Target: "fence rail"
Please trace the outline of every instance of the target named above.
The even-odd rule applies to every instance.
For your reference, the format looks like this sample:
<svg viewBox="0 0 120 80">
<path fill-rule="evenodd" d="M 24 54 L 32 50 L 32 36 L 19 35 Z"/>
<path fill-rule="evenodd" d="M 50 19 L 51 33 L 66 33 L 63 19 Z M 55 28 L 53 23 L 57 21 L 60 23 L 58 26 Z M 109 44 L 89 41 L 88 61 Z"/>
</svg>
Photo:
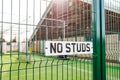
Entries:
<svg viewBox="0 0 120 80">
<path fill-rule="evenodd" d="M 120 80 L 120 24 L 120 0 L 0 0 L 0 80 Z M 45 56 L 45 41 L 53 41 L 53 42 L 57 41 L 70 42 L 93 42 L 93 54 L 79 54 L 59 56 Z"/>
</svg>

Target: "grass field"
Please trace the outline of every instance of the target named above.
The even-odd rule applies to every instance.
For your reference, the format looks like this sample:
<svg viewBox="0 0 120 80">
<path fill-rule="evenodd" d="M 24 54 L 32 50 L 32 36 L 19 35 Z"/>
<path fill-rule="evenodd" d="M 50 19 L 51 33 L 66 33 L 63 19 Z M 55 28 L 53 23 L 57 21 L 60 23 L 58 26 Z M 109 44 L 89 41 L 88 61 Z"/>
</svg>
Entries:
<svg viewBox="0 0 120 80">
<path fill-rule="evenodd" d="M 3 58 L 1 59 L 0 59 L 3 64 L 2 67 L 2 74 L 1 79 L 4 80 L 36 80 L 92 80 L 92 64 L 91 62 L 87 62 L 83 60 L 82 61 L 70 60 L 60 60 L 56 58 L 51 57 L 47 57 L 36 55 L 32 55 L 31 58 L 32 56 L 31 61 L 33 62 L 27 63 L 26 64 L 25 55 L 20 57 L 19 61 L 17 55 L 12 55 L 10 58 L 10 55 L 5 55 L 1 57 Z M 107 66 L 107 80 L 120 80 L 120 67 L 116 66 Z M 111 73 L 112 72 L 114 73 Z"/>
</svg>

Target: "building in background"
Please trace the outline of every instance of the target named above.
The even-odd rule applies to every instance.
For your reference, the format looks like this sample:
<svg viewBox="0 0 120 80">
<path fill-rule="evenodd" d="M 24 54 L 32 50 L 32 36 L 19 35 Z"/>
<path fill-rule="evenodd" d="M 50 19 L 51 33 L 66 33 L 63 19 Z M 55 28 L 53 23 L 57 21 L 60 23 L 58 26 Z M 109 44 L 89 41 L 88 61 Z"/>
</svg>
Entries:
<svg viewBox="0 0 120 80">
<path fill-rule="evenodd" d="M 39 43 L 39 47 L 37 50 L 38 44 L 33 44 L 36 50 L 33 51 L 39 52 L 41 50 L 43 53 L 44 51 L 44 47 L 43 45 L 45 40 L 57 40 L 74 41 L 91 41 L 93 37 L 94 34 L 90 31 L 94 31 L 92 29 L 92 9 L 91 2 L 93 0 L 52 0 L 48 7 L 44 13 L 41 20 L 39 22 L 37 26 L 32 35 L 30 40 L 34 40 L 32 41 L 36 43 L 36 42 Z M 120 6 L 116 7 L 117 6 L 113 6 L 119 2 L 115 1 L 109 1 L 105 0 L 105 21 L 106 39 L 106 46 L 107 54 L 110 54 L 110 52 L 109 48 L 111 47 L 111 49 L 115 49 L 114 45 L 113 44 L 117 42 L 120 41 L 119 39 L 120 29 L 120 17 L 116 17 L 119 16 L 120 16 Z M 111 7 L 108 5 L 111 4 Z M 112 43 L 113 41 L 114 43 Z M 112 36 L 114 37 L 111 37 Z M 119 45 L 120 47 L 120 44 Z"/>
</svg>

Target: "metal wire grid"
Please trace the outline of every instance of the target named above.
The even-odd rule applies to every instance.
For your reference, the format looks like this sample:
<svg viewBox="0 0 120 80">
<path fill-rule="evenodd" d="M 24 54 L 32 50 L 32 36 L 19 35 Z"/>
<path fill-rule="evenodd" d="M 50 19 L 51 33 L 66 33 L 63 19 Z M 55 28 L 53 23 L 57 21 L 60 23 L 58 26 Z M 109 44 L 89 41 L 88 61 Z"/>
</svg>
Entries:
<svg viewBox="0 0 120 80">
<path fill-rule="evenodd" d="M 25 17 L 25 23 L 21 23 L 21 11 L 22 3 L 21 5 L 22 0 L 19 0 L 18 11 L 19 16 L 15 18 L 18 18 L 18 22 L 13 22 L 13 16 L 14 18 L 13 12 L 14 10 L 12 5 L 13 5 L 14 0 L 9 1 L 11 5 L 10 8 L 10 22 L 8 22 L 4 21 L 4 7 L 5 1 L 1 0 L 2 7 L 1 13 L 2 11 L 1 18 L 1 22 L 0 20 L 1 26 L 1 31 L 4 31 L 3 29 L 5 24 L 10 24 L 10 54 L 5 54 L 2 56 L 0 56 L 1 61 L 0 65 L 1 67 L 0 80 L 8 80 L 6 79 L 13 80 L 13 79 L 20 80 L 22 79 L 27 80 L 33 79 L 32 80 L 36 79 L 41 80 L 91 80 L 92 78 L 92 71 L 91 73 L 92 67 L 92 56 L 90 55 L 79 55 L 69 56 L 67 57 L 71 60 L 61 60 L 55 57 L 45 57 L 40 53 L 44 53 L 44 51 L 42 51 L 44 47 L 44 41 L 48 40 L 52 40 L 52 41 L 56 40 L 75 41 L 91 41 L 93 36 L 92 37 L 91 22 L 91 14 L 92 14 L 91 10 L 91 6 L 89 0 L 52 0 L 51 5 L 52 6 L 47 7 L 50 1 L 51 0 L 40 0 L 39 3 L 39 7 L 36 11 L 36 5 L 35 7 L 37 1 L 33 0 L 32 7 L 32 19 L 30 19 L 33 22 L 29 23 L 29 7 L 30 7 L 29 0 L 25 0 L 26 4 Z M 106 36 L 108 37 L 107 35 L 110 35 L 110 38 L 114 38 L 114 34 L 118 34 L 119 32 L 119 27 L 116 28 L 118 29 L 113 28 L 117 25 L 119 26 L 119 18 L 119 14 L 113 12 L 107 11 L 106 12 L 107 19 L 106 23 Z M 110 39 L 110 44 L 107 40 L 109 39 L 105 38 L 108 43 L 105 45 L 109 45 L 109 46 L 106 51 L 107 51 L 107 59 L 111 59 L 111 55 L 113 59 L 118 56 L 118 54 L 114 55 L 116 57 L 113 57 L 114 56 L 110 54 L 119 50 L 119 44 L 115 45 L 114 50 L 112 47 L 112 43 L 115 44 Z M 16 24 L 18 29 L 17 31 L 18 39 L 18 49 L 16 53 L 14 54 L 12 50 L 13 45 L 12 45 L 14 29 L 13 28 L 14 24 Z M 22 38 L 21 33 L 21 26 L 24 25 L 26 38 L 25 39 L 24 41 L 26 45 L 26 49 L 25 54 L 21 54 L 20 50 L 20 46 L 21 44 L 20 39 Z M 112 70 L 108 70 L 107 73 L 108 75 L 109 71 L 110 71 L 112 76 L 114 76 L 114 73 L 117 74 L 117 78 L 115 79 L 119 79 L 119 68 L 117 68 L 117 72 L 115 72 L 113 68 L 112 66 Z M 32 29 L 33 33 L 29 40 L 27 37 L 29 35 L 28 30 L 31 25 Z M 45 1 L 45 6 L 46 11 L 42 17 L 42 9 L 43 9 L 42 5 L 42 1 Z M 38 17 L 40 22 L 42 21 L 44 22 L 36 24 L 36 13 L 39 13 Z M 29 46 L 32 46 L 32 51 L 30 55 L 28 51 Z M 4 56 L 9 57 L 9 61 L 5 62 L 4 60 Z M 117 63 L 110 62 L 107 64 L 113 66 Z M 5 70 L 4 69 L 5 65 L 8 65 L 9 69 Z M 14 58 L 16 57 L 18 58 L 17 62 L 12 59 Z M 65 34 L 63 34 L 63 27 L 65 27 Z M 1 38 L 3 38 L 3 33 L 1 32 Z M 4 77 L 4 73 L 5 75 L 6 73 L 8 78 Z M 25 60 L 21 60 L 21 55 Z M 115 78 L 110 76 L 111 80 Z M 17 74 L 17 78 L 16 75 L 14 78 L 14 74 Z M 17 68 L 13 69 L 15 65 Z M 2 46 L 1 48 L 1 54 L 2 52 Z M 1 44 L 3 43 L 1 40 Z M 119 65 L 119 63 L 118 62 L 117 65 Z M 36 76 L 36 72 L 38 76 Z M 59 77 L 61 74 L 61 78 Z M 110 28 L 108 27 L 111 26 Z M 56 76 L 55 78 L 53 77 Z"/>
<path fill-rule="evenodd" d="M 119 80 L 120 78 L 120 70 L 119 65 L 120 67 L 120 60 L 119 62 L 120 56 L 120 52 L 119 54 L 120 46 L 119 48 L 120 44 L 119 37 L 120 33 L 119 35 L 120 31 L 120 9 L 119 11 L 120 2 L 117 0 L 114 2 L 112 0 L 108 0 L 108 8 L 110 9 L 105 11 L 106 13 L 105 12 L 106 20 L 105 18 L 106 22 L 105 21 L 106 25 L 105 26 L 106 30 L 106 58 L 107 62 L 105 63 L 109 66 L 106 66 L 106 74 L 109 74 L 110 72 L 110 76 L 108 76 L 107 75 L 107 79 L 109 80 Z M 114 11 L 109 10 L 112 9 Z M 112 8 L 110 7 L 113 6 Z M 108 78 L 109 77 L 109 79 Z"/>
<path fill-rule="evenodd" d="M 58 59 L 56 63 L 56 60 L 53 56 L 51 60 L 49 60 L 49 58 L 47 58 L 45 60 L 40 57 L 41 55 L 40 49 L 39 48 L 37 52 L 32 52 L 32 58 L 30 62 L 28 59 L 28 49 L 27 51 L 29 39 L 27 38 L 29 26 L 33 27 L 32 31 L 41 30 L 37 33 L 40 35 L 33 34 L 36 35 L 36 36 L 30 39 L 30 43 L 31 41 L 32 43 L 33 50 L 36 45 L 34 45 L 37 40 L 39 40 L 38 44 L 41 45 L 40 42 L 41 39 L 42 41 L 42 36 L 46 36 L 41 26 L 44 24 L 40 24 L 40 26 L 39 28 L 35 28 L 35 26 L 39 26 L 35 24 L 35 0 L 33 0 L 33 13 L 32 17 L 33 17 L 32 23 L 29 24 L 28 21 L 28 6 L 29 1 L 27 0 L 26 1 L 26 23 L 21 23 L 21 5 L 21 0 L 19 0 L 19 9 L 18 7 L 19 12 L 19 16 L 15 18 L 18 18 L 18 22 L 17 23 L 12 20 L 14 15 L 13 14 L 13 7 L 12 5 L 14 1 L 12 0 L 11 1 L 10 5 L 11 3 L 10 20 L 11 18 L 10 22 L 7 22 L 2 19 L 4 19 L 3 14 L 4 16 L 4 2 L 3 0 L 1 1 L 2 3 L 2 18 L 0 24 L 1 22 L 1 32 L 2 32 L 5 24 L 10 24 L 10 34 L 9 32 L 10 38 L 10 54 L 5 54 L 1 56 L 1 69 L 2 73 L 0 74 L 1 80 L 5 80 L 9 79 L 10 80 L 15 79 L 19 80 L 23 78 L 23 76 L 25 80 L 29 79 L 29 74 L 29 70 L 32 70 L 32 74 L 30 74 L 31 77 L 32 75 L 32 80 L 36 80 L 35 69 L 37 69 L 40 71 L 36 74 L 39 74 L 39 78 L 37 79 L 41 80 L 42 79 L 42 75 L 43 73 L 41 71 L 43 67 L 45 70 L 45 80 L 50 80 L 46 77 L 48 76 L 47 73 L 48 72 L 47 69 L 49 66 L 50 64 L 51 68 L 51 80 L 55 79 L 53 78 L 54 74 L 53 66 L 56 66 L 57 74 L 57 78 L 54 80 L 58 79 L 57 80 L 59 79 L 58 66 L 61 65 L 62 65 L 62 79 L 66 78 L 65 77 L 64 74 L 65 70 L 64 69 L 64 65 L 68 66 L 67 67 L 67 79 L 69 79 L 69 75 L 68 74 L 69 70 L 69 66 L 71 66 L 71 79 L 79 79 L 78 76 L 79 76 L 81 76 L 80 79 L 87 78 L 85 76 L 85 72 L 87 71 L 80 70 L 80 71 L 79 75 L 78 75 L 77 70 L 79 70 L 77 66 L 78 65 L 80 65 L 84 64 L 84 69 L 88 68 L 89 69 L 92 67 L 88 66 L 87 65 L 85 62 L 86 59 L 84 58 L 85 56 L 83 55 L 83 59 L 81 59 L 74 56 L 72 56 L 70 57 L 72 61 L 72 62 L 67 61 L 67 63 L 63 63 L 66 62 L 63 60 L 61 64 L 61 60 Z M 54 25 L 54 23 L 57 23 L 57 28 L 54 29 L 53 27 L 49 29 L 48 30 L 49 34 L 51 34 L 50 38 L 51 38 L 52 41 L 54 39 L 59 40 L 60 37 L 62 41 L 63 36 L 61 28 L 58 28 L 59 24 L 58 20 L 60 19 L 62 20 L 66 19 L 65 29 L 66 35 L 64 35 L 68 41 L 70 36 L 71 37 L 70 40 L 72 41 L 74 40 L 79 41 L 84 41 L 84 39 L 82 40 L 82 38 L 77 39 L 77 36 L 82 36 L 86 35 L 86 31 L 85 30 L 81 30 L 82 27 L 83 25 L 85 29 L 86 27 L 86 22 L 88 26 L 88 20 L 81 22 L 82 18 L 83 20 L 87 15 L 86 20 L 88 17 L 88 13 L 85 15 L 79 14 L 81 15 L 77 17 L 78 14 L 80 13 L 84 13 L 86 11 L 90 12 L 88 9 L 88 3 L 86 6 L 86 3 L 82 3 L 76 0 L 76 1 L 71 0 L 66 0 L 65 5 L 64 7 L 64 1 L 62 0 L 61 1 L 60 0 L 61 4 L 58 5 L 59 2 L 59 0 L 56 0 L 52 2 L 54 2 L 57 4 L 55 9 L 55 6 L 51 9 L 53 13 L 52 12 L 52 16 L 50 19 L 58 19 L 54 22 L 53 20 L 50 22 L 52 26 Z M 20 49 L 21 41 L 20 43 L 21 33 L 21 27 L 22 25 L 26 26 L 23 28 L 27 31 L 24 32 L 26 36 L 25 43 L 26 41 L 26 54 L 21 54 Z M 18 30 L 16 30 L 18 37 L 17 43 L 18 45 L 18 50 L 14 55 L 14 52 L 12 50 L 12 42 L 14 30 L 13 25 L 17 25 Z M 40 20 L 42 20 L 41 11 L 41 1 L 43 0 L 40 0 Z M 9 61 L 5 62 L 4 61 L 4 56 L 9 57 Z M 24 60 L 25 58 L 25 63 L 24 61 L 21 61 L 21 55 L 25 55 Z M 80 60 L 79 64 L 77 61 L 73 66 L 73 61 L 78 60 L 78 58 L 80 59 Z M 76 69 L 75 68 L 76 73 L 74 77 L 74 73 L 73 75 L 74 67 L 72 67 L 76 65 Z M 35 58 L 36 54 L 34 53 L 40 53 L 38 54 L 40 58 L 38 59 Z M 32 63 L 33 67 L 29 67 L 29 65 L 26 61 Z M 8 68 L 9 66 L 9 69 L 5 70 L 4 69 L 4 68 L 6 64 Z M 49 22 L 49 21 L 45 21 L 46 26 L 51 26 L 46 22 Z M 14 61 L 13 58 L 16 57 L 19 59 L 16 61 Z M 64 9 L 68 10 L 67 11 L 66 14 L 64 14 Z M 5 33 L 1 33 L 1 38 L 3 38 L 3 36 Z M 17 76 L 12 75 L 17 71 Z M 21 72 L 25 71 L 25 75 L 22 75 Z M 91 78 L 88 72 L 88 79 L 92 79 Z M 13 69 L 13 67 L 15 64 L 17 68 L 15 69 Z M 4 74 L 8 74 L 7 77 L 8 78 L 4 77 Z M 82 78 L 82 73 L 83 71 L 84 73 L 84 77 Z M 22 68 L 21 69 L 21 65 L 25 64 L 23 65 L 26 65 Z M 82 6 L 82 8 L 78 8 L 78 5 L 81 6 Z M 75 12 L 73 13 L 72 9 L 75 9 Z M 46 8 L 47 6 L 48 2 L 47 0 L 46 3 Z M 75 20 L 74 24 L 70 22 L 74 21 L 75 18 Z M 38 63 L 39 63 L 39 66 L 34 65 Z M 74 7 L 72 6 L 73 4 L 72 2 L 74 2 Z M 59 12 L 60 9 L 57 8 L 62 8 L 61 9 L 61 11 Z M 44 66 L 41 64 L 45 63 L 45 65 Z M 77 6 L 76 3 L 77 2 L 79 3 Z M 1 48 L 1 54 L 2 52 L 2 46 Z M 69 10 L 67 9 L 70 7 L 71 7 Z M 73 15 L 76 16 L 76 17 L 71 16 Z M 47 37 L 44 39 L 45 40 L 47 39 Z M 48 16 L 46 13 L 46 17 Z M 1 44 L 3 43 L 1 40 Z M 47 62 L 51 62 L 51 64 L 49 63 Z M 60 17 L 61 15 L 61 18 L 57 18 Z M 78 11 L 79 9 L 80 11 L 80 12 Z M 70 27 L 67 26 L 71 25 L 70 26 Z M 67 64 L 72 64 L 70 65 Z M 67 3 L 67 7 L 66 5 Z M 85 10 L 86 8 L 87 10 Z M 60 12 L 61 14 L 59 14 Z M 81 23 L 79 24 L 77 23 Z M 79 27 L 80 29 L 78 29 Z M 48 36 L 48 40 L 49 38 Z M 83 66 L 79 66 L 81 67 Z M 70 1 L 70 4 L 69 2 Z M 74 15 L 75 14 L 77 15 Z M 67 16 L 64 16 L 65 15 Z M 66 17 L 68 18 L 65 18 Z M 55 36 L 57 37 L 54 37 Z M 54 64 L 55 63 L 57 64 Z M 60 7 L 59 6 L 60 5 Z M 82 25 L 81 24 L 82 23 Z"/>
</svg>

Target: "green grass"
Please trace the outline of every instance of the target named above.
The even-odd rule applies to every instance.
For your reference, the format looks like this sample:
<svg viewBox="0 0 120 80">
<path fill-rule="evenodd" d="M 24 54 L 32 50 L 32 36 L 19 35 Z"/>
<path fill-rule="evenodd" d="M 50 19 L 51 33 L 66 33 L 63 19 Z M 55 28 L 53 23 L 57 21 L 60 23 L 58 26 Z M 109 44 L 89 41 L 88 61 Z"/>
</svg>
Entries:
<svg viewBox="0 0 120 80">
<path fill-rule="evenodd" d="M 26 62 L 26 57 L 27 56 L 23 55 L 18 58 L 18 55 L 12 55 L 10 58 L 10 55 L 3 55 L 2 58 L 3 63 L 2 70 L 2 80 L 33 80 L 92 80 L 92 63 L 90 62 L 79 61 L 73 60 L 58 60 L 57 58 L 53 57 L 47 57 L 36 55 L 32 55 L 31 58 L 32 56 L 31 61 L 33 62 L 27 63 Z M 115 67 L 107 66 L 107 80 L 120 80 L 120 77 L 118 76 L 120 71 L 120 67 Z M 114 74 L 111 74 L 112 69 L 114 72 Z M 14 54 L 16 54 L 15 52 Z"/>
</svg>

